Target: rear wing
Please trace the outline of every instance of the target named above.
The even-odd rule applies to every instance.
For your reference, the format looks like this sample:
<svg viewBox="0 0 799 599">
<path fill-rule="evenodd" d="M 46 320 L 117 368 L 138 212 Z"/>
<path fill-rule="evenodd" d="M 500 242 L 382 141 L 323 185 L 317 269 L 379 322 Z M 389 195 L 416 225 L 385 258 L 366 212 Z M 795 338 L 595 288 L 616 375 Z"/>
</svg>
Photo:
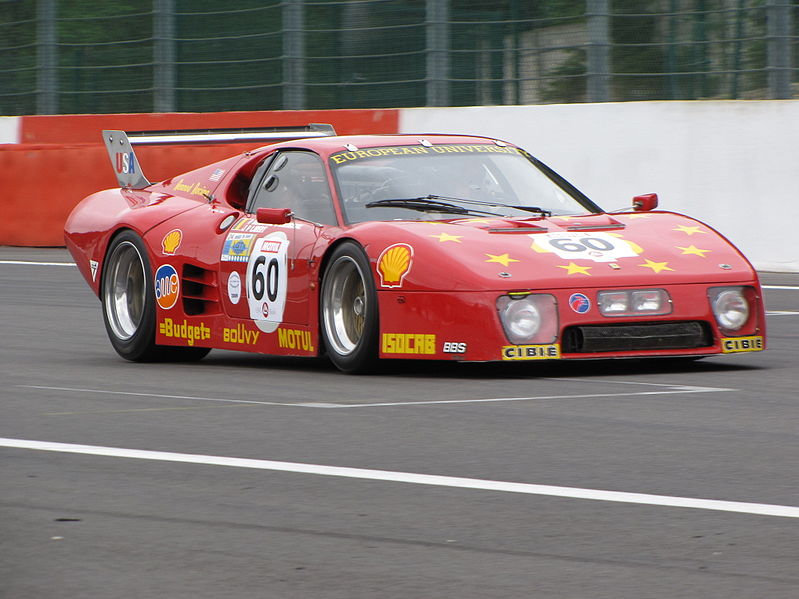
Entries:
<svg viewBox="0 0 799 599">
<path fill-rule="evenodd" d="M 152 184 L 143 174 L 138 160 L 133 149 L 133 145 L 172 145 L 237 143 L 254 141 L 275 141 L 332 136 L 337 135 L 330 124 L 310 124 L 300 127 L 251 128 L 128 132 L 117 130 L 103 130 L 103 138 L 120 187 L 135 189 L 142 189 Z"/>
</svg>

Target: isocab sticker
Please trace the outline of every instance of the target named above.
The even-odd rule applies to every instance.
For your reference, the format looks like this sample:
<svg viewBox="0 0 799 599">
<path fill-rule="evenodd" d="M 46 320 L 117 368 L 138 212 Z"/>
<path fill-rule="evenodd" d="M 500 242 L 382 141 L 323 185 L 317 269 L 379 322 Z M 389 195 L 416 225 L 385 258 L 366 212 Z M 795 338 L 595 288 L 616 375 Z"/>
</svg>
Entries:
<svg viewBox="0 0 799 599">
<path fill-rule="evenodd" d="M 158 268 L 155 274 L 154 282 L 156 301 L 161 308 L 167 310 L 175 306 L 177 302 L 180 291 L 180 284 L 178 274 L 175 268 L 169 264 L 164 264 Z"/>
<path fill-rule="evenodd" d="M 277 231 L 255 241 L 247 264 L 246 279 L 246 292 L 250 318 L 260 330 L 269 333 L 274 332 L 282 321 L 286 302 L 287 288 L 288 253 L 289 241 L 285 233 Z"/>
</svg>

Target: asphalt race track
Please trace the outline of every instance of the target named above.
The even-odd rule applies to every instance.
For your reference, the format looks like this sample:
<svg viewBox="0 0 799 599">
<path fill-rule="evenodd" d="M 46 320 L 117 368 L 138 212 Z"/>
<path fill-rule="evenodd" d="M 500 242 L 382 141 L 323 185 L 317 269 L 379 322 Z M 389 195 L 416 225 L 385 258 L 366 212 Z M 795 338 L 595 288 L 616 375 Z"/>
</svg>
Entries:
<svg viewBox="0 0 799 599">
<path fill-rule="evenodd" d="M 716 357 L 697 362 L 621 361 L 476 365 L 398 362 L 385 374 L 361 377 L 342 375 L 321 361 L 288 360 L 216 350 L 198 364 L 136 365 L 118 359 L 105 335 L 99 301 L 89 292 L 64 250 L 0 249 L 0 598 L 101 598 L 404 598 L 797 598 L 799 588 L 799 276 L 763 275 L 770 326 L 767 352 Z"/>
</svg>

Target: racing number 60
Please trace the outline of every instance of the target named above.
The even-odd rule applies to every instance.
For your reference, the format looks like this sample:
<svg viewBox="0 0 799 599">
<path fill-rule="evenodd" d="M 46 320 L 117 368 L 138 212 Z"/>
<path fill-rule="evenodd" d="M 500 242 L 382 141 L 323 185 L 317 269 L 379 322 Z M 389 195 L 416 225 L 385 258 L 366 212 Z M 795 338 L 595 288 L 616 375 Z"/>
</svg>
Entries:
<svg viewBox="0 0 799 599">
<path fill-rule="evenodd" d="M 263 299 L 265 290 L 270 302 L 274 302 L 278 296 L 279 284 L 279 276 L 280 270 L 278 260 L 274 257 L 270 258 L 269 263 L 264 270 L 267 259 L 264 255 L 259 255 L 254 262 L 251 273 L 252 283 L 252 290 L 254 298 L 259 301 Z"/>
<path fill-rule="evenodd" d="M 248 260 L 246 274 L 247 303 L 250 317 L 258 328 L 265 332 L 273 332 L 283 320 L 288 284 L 288 257 L 289 241 L 284 231 L 275 231 L 254 242 L 252 251 Z"/>
<path fill-rule="evenodd" d="M 609 251 L 614 249 L 614 245 L 606 240 L 594 237 L 588 237 L 579 239 L 568 239 L 560 238 L 550 239 L 549 243 L 553 246 L 563 251 L 576 252 L 583 252 L 587 250 L 604 251 Z"/>
</svg>

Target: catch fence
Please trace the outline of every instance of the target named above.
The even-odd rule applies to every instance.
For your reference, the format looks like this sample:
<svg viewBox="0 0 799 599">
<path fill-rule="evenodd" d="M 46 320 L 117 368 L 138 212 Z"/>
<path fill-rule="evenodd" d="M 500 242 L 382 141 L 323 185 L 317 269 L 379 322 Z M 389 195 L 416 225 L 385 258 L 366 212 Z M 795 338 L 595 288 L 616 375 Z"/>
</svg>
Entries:
<svg viewBox="0 0 799 599">
<path fill-rule="evenodd" d="M 40 114 L 411 107 L 694 99 L 751 99 L 794 98 L 799 80 L 799 2 L 786 0 L 481 0 L 241 0 L 228 4 L 213 0 L 104 0 L 0 0 L 0 115 Z"/>
</svg>

